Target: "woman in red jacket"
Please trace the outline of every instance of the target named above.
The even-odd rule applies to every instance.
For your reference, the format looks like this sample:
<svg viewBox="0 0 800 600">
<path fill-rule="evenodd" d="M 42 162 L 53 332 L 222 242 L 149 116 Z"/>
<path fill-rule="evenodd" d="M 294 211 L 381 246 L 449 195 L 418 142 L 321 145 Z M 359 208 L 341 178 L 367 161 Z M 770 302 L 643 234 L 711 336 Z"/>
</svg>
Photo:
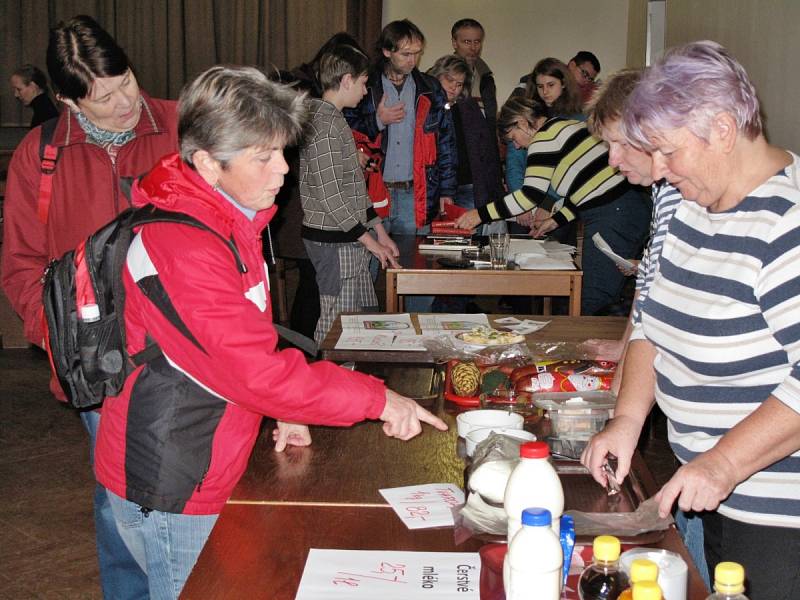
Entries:
<svg viewBox="0 0 800 600">
<path fill-rule="evenodd" d="M 270 82 L 255 68 L 216 66 L 203 73 L 183 91 L 179 104 L 180 154 L 165 157 L 133 190 L 134 203 L 190 214 L 218 234 L 175 223 L 151 223 L 140 228 L 130 246 L 122 276 L 126 291 L 125 322 L 129 352 L 138 352 L 152 339 L 164 354 L 132 372 L 119 396 L 106 399 L 97 446 L 96 475 L 107 490 L 122 537 L 147 575 L 152 598 L 177 598 L 220 512 L 245 468 L 265 414 L 278 419 L 275 449 L 311 443 L 306 423 L 347 426 L 366 419 L 381 419 L 385 434 L 407 440 L 421 432 L 421 420 L 445 431 L 446 424 L 414 402 L 387 389 L 381 381 L 322 360 L 309 365 L 299 350 L 277 350 L 260 234 L 277 210 L 273 203 L 288 171 L 282 148 L 299 137 L 305 114 L 303 100 L 291 88 Z M 218 237 L 232 240 L 246 269 L 238 269 L 229 248 Z"/>
<path fill-rule="evenodd" d="M 47 52 L 47 69 L 63 109 L 54 128 L 34 127 L 16 149 L 9 168 L 4 208 L 5 217 L 2 250 L 2 287 L 15 310 L 23 318 L 25 335 L 32 344 L 43 346 L 42 313 L 42 274 L 49 261 L 64 254 L 130 205 L 126 193 L 133 180 L 147 172 L 160 157 L 177 149 L 176 103 L 148 97 L 139 87 L 129 59 L 113 38 L 90 16 L 78 16 L 52 29 Z M 94 499 L 95 523 L 101 582 L 105 598 L 147 598 L 145 576 L 119 537 L 104 488 L 97 486 Z M 94 449 L 100 411 L 86 411 L 80 415 L 90 437 L 90 454 Z M 39 151 L 45 141 L 56 162 L 46 169 Z M 51 380 L 51 390 L 63 400 L 58 384 Z"/>
</svg>

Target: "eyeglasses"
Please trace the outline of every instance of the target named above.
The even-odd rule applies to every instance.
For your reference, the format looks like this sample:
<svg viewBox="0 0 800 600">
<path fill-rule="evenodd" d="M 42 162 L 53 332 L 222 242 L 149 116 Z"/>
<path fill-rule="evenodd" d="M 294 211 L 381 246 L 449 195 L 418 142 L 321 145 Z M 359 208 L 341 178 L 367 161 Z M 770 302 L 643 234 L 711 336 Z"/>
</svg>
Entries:
<svg viewBox="0 0 800 600">
<path fill-rule="evenodd" d="M 584 78 L 588 81 L 590 82 L 594 82 L 596 75 L 592 75 L 585 69 L 579 66 L 579 70 Z"/>
<path fill-rule="evenodd" d="M 539 130 L 535 127 L 528 127 L 524 128 L 517 123 L 515 123 L 505 130 L 504 134 L 507 141 L 512 141 L 511 136 L 512 132 L 516 129 L 520 130 L 524 135 L 532 136 Z"/>
</svg>

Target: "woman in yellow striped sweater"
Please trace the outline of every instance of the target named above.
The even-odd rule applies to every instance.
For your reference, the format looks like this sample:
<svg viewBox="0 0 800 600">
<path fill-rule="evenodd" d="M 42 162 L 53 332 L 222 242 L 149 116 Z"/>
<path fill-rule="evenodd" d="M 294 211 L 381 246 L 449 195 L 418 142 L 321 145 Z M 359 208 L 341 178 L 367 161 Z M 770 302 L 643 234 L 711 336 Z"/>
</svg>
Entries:
<svg viewBox="0 0 800 600">
<path fill-rule="evenodd" d="M 547 106 L 527 98 L 516 97 L 508 100 L 501 110 L 498 125 L 501 134 L 517 146 L 529 148 L 523 187 L 483 207 L 468 212 L 456 223 L 461 227 L 473 228 L 479 224 L 522 214 L 538 207 L 552 215 L 535 224 L 533 236 L 541 236 L 580 217 L 584 222 L 584 240 L 599 232 L 617 253 L 625 257 L 637 257 L 646 239 L 650 220 L 651 203 L 647 189 L 630 185 L 618 171 L 608 165 L 607 146 L 599 139 L 592 136 L 584 122 L 559 117 L 547 118 Z M 625 280 L 613 263 L 602 255 L 591 241 L 583 247 L 583 281 L 581 311 L 584 315 L 595 315 L 609 305 L 618 302 Z"/>
</svg>

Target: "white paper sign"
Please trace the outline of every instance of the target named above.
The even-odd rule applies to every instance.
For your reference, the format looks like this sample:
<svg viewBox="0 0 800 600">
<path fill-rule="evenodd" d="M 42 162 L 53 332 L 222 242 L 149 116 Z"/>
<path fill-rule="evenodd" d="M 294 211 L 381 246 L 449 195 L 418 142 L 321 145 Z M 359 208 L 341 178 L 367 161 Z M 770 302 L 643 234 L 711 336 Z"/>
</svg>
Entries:
<svg viewBox="0 0 800 600">
<path fill-rule="evenodd" d="M 427 599 L 446 600 L 468 599 L 479 600 L 480 559 L 478 553 L 409 552 L 384 550 L 370 551 L 322 549 L 310 549 L 305 567 L 295 600 L 423 600 Z"/>
<path fill-rule="evenodd" d="M 527 335 L 535 332 L 543 328 L 548 325 L 551 321 L 537 321 L 526 319 L 517 323 L 504 326 L 504 328 L 523 335 Z"/>
<path fill-rule="evenodd" d="M 378 490 L 409 529 L 454 526 L 451 508 L 464 504 L 464 492 L 454 484 L 444 483 L 439 484 L 435 483 L 384 489 Z"/>
<path fill-rule="evenodd" d="M 410 314 L 404 313 L 402 314 L 364 314 L 342 315 L 341 320 L 343 333 L 367 332 L 372 333 L 391 333 L 395 335 L 416 335 L 416 331 L 411 321 Z"/>
<path fill-rule="evenodd" d="M 420 327 L 423 334 L 430 335 L 438 335 L 444 333 L 457 333 L 465 331 L 469 331 L 480 326 L 489 326 L 489 322 L 486 314 L 458 314 L 445 313 L 441 314 L 426 314 L 418 316 Z"/>
<path fill-rule="evenodd" d="M 634 270 L 635 266 L 634 264 L 615 253 L 608 243 L 604 239 L 599 232 L 593 235 L 592 239 L 596 247 L 616 264 L 621 267 L 628 270 Z"/>
<path fill-rule="evenodd" d="M 335 346 L 337 350 L 415 351 L 425 351 L 426 349 L 423 343 L 424 336 L 414 335 L 401 335 L 390 332 L 353 332 L 343 331 Z"/>
</svg>

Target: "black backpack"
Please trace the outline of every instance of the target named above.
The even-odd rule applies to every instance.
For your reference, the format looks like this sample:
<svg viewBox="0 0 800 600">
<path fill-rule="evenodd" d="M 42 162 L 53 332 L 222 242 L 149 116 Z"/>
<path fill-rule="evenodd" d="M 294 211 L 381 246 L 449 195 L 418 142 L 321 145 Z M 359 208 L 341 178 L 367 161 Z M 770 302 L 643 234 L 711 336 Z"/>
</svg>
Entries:
<svg viewBox="0 0 800 600">
<path fill-rule="evenodd" d="M 160 347 L 150 340 L 147 348 L 132 356 L 127 355 L 124 321 L 125 292 L 122 280 L 122 271 L 135 228 L 149 223 L 166 222 L 188 225 L 212 232 L 228 246 L 234 256 L 240 273 L 248 272 L 232 239 L 227 239 L 194 218 L 183 213 L 166 211 L 147 205 L 137 209 L 129 209 L 91 235 L 74 250 L 51 262 L 44 275 L 43 300 L 45 323 L 45 344 L 53 371 L 71 406 L 81 409 L 99 406 L 105 397 L 119 395 L 129 374 L 137 367 L 161 355 Z"/>
</svg>

